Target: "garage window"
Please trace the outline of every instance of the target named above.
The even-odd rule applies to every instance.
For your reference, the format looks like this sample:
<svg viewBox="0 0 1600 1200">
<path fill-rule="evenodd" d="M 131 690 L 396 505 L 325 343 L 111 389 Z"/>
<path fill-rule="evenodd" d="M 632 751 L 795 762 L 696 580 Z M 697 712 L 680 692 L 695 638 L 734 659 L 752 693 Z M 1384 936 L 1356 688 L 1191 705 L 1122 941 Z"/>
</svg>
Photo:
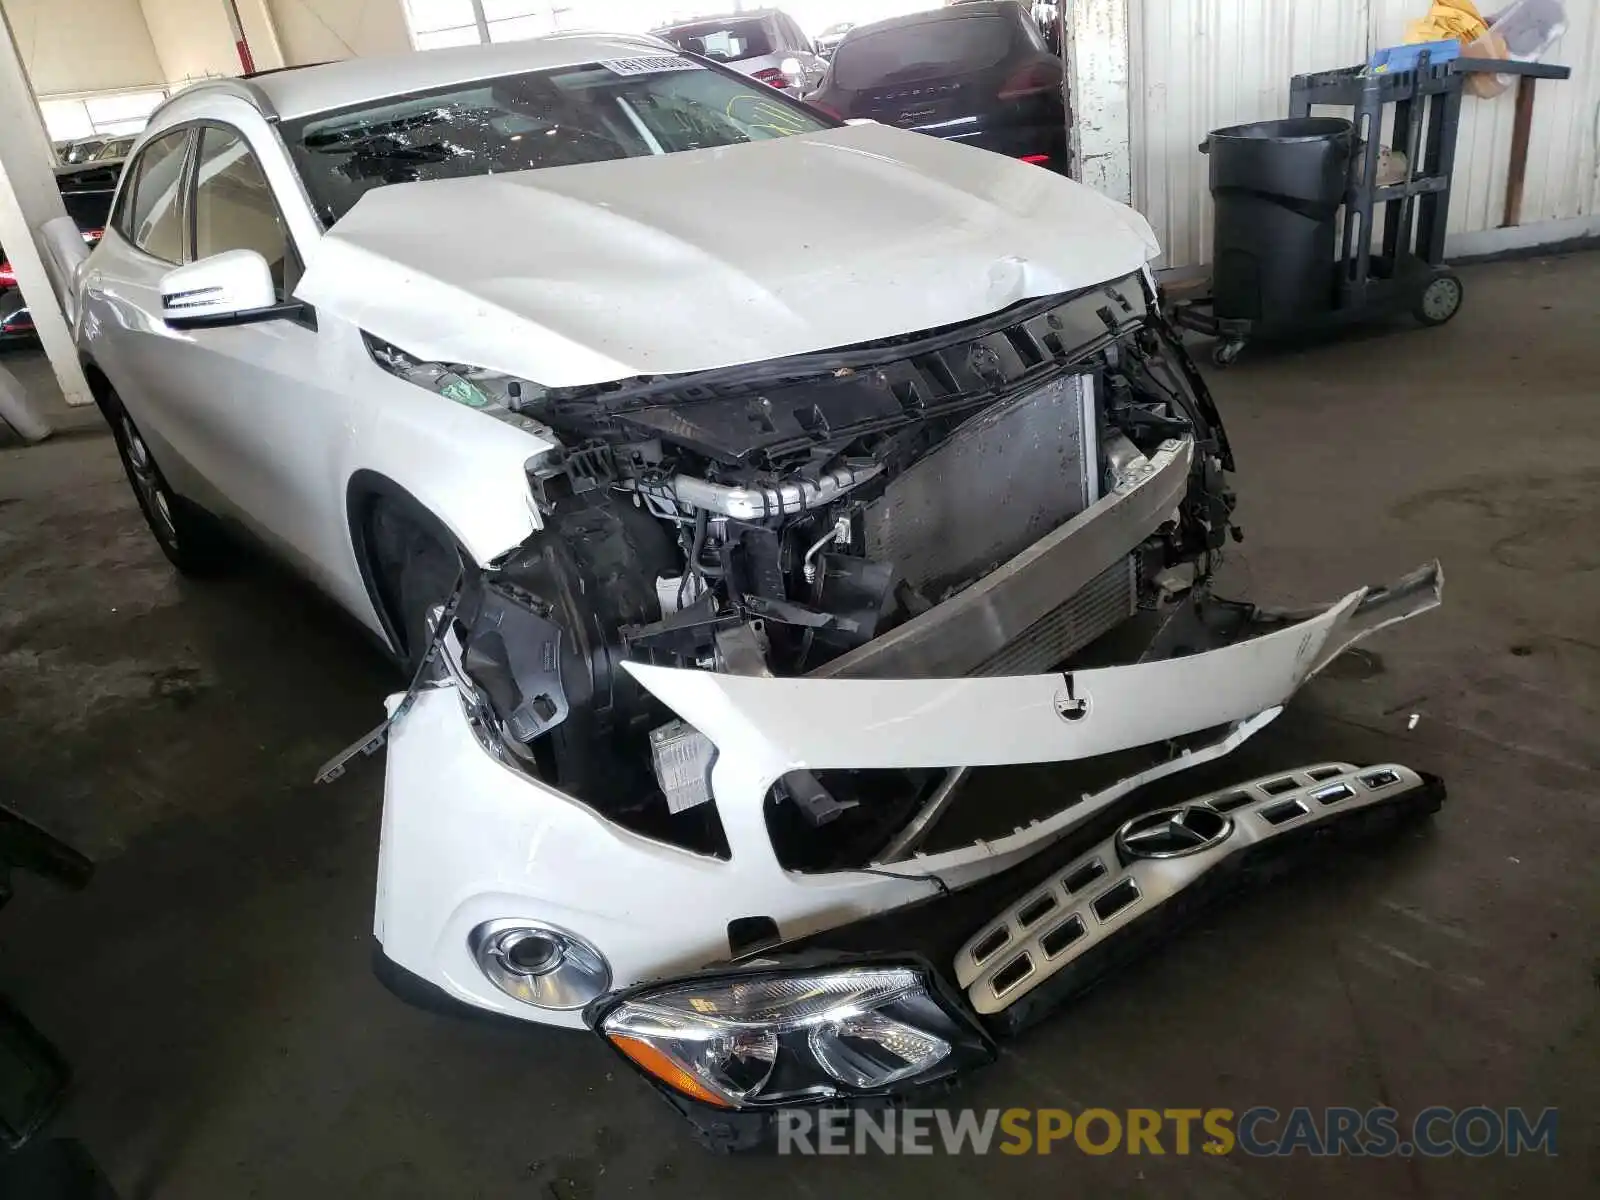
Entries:
<svg viewBox="0 0 1600 1200">
<path fill-rule="evenodd" d="M 281 301 L 298 281 L 299 268 L 271 188 L 256 156 L 238 131 L 210 124 L 202 129 L 195 176 L 194 215 L 195 258 L 199 259 L 230 250 L 247 249 L 260 253 L 269 265 Z"/>
<path fill-rule="evenodd" d="M 116 223 L 119 233 L 144 252 L 170 263 L 181 263 L 185 259 L 184 214 L 182 185 L 189 131 L 184 128 L 155 139 L 145 146 L 130 169 Z"/>
<path fill-rule="evenodd" d="M 499 43 L 542 36 L 567 28 L 597 28 L 615 23 L 607 4 L 567 4 L 553 7 L 549 0 L 406 0 L 407 14 L 415 46 L 420 50 L 493 42 Z"/>
<path fill-rule="evenodd" d="M 99 136 L 134 135 L 143 130 L 149 116 L 167 97 L 166 89 L 142 89 L 138 90 L 67 98 L 53 97 L 39 99 L 39 107 L 52 141 L 56 143 Z"/>
</svg>

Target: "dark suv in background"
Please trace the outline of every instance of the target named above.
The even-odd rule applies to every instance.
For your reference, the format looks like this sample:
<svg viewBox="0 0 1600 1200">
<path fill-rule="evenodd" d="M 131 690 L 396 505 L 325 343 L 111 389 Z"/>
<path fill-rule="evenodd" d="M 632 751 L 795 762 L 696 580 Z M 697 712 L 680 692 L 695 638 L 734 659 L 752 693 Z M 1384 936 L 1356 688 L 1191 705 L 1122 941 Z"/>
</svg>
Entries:
<svg viewBox="0 0 1600 1200">
<path fill-rule="evenodd" d="M 839 118 L 866 118 L 995 151 L 1065 173 L 1068 163 L 1062 62 L 1048 50 L 1034 17 L 1014 0 L 983 0 L 851 28 L 837 45 L 820 89 L 806 97 L 809 103 Z"/>
</svg>

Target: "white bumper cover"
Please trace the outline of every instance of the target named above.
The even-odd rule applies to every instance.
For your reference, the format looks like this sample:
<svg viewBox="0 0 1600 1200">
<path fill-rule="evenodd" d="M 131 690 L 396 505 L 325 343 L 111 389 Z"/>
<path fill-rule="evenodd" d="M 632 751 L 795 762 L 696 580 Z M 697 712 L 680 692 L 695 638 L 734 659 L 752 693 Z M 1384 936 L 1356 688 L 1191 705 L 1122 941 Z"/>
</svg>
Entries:
<svg viewBox="0 0 1600 1200">
<path fill-rule="evenodd" d="M 728 957 L 727 925 L 738 917 L 767 916 L 787 939 L 848 922 L 992 875 L 1045 848 L 1068 830 L 1146 781 L 1227 753 L 1269 721 L 1302 684 L 1341 651 L 1373 630 L 1437 606 L 1442 581 L 1436 563 L 1388 589 L 1363 589 L 1273 632 L 1202 654 L 1148 663 L 1033 676 L 899 680 L 750 677 L 631 664 L 637 680 L 718 746 L 712 791 L 732 855 L 727 861 L 694 854 L 629 833 L 563 794 L 496 762 L 478 743 L 453 686 L 425 691 L 390 735 L 375 931 L 389 958 L 461 1001 L 527 1019 L 581 1028 L 580 1012 L 535 1009 L 500 992 L 479 972 L 468 945 L 469 932 L 483 922 L 516 917 L 579 933 L 607 958 L 614 988 L 690 970 Z M 1140 746 L 1219 726 L 1229 728 L 1216 742 L 1093 795 L 1067 798 L 1055 814 L 1001 838 L 859 871 L 807 875 L 783 869 L 769 839 L 763 808 L 773 782 L 797 769 L 948 767 L 1073 760 Z"/>
</svg>

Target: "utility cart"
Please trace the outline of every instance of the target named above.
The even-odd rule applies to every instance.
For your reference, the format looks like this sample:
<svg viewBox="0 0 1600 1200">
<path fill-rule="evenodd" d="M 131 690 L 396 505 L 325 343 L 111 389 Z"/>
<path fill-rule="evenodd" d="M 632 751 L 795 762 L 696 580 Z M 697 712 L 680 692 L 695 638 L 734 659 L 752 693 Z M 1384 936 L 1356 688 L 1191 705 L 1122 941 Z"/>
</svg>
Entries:
<svg viewBox="0 0 1600 1200">
<path fill-rule="evenodd" d="M 1434 62 L 1423 49 L 1412 68 L 1374 71 L 1362 66 L 1297 76 L 1292 80 L 1289 119 L 1218 129 L 1199 148 L 1210 156 L 1210 182 L 1215 204 L 1214 264 L 1211 295 L 1174 304 L 1170 313 L 1177 324 L 1216 338 L 1212 361 L 1221 367 L 1234 361 L 1248 340 L 1289 336 L 1408 312 L 1425 325 L 1443 324 L 1458 312 L 1464 295 L 1461 279 L 1444 263 L 1444 247 L 1464 77 L 1478 72 L 1557 79 L 1570 75 L 1568 67 L 1514 61 L 1460 58 Z M 1313 109 L 1347 108 L 1350 117 L 1312 116 Z M 1388 141 L 1394 150 L 1384 153 L 1385 109 L 1394 106 Z"/>
</svg>

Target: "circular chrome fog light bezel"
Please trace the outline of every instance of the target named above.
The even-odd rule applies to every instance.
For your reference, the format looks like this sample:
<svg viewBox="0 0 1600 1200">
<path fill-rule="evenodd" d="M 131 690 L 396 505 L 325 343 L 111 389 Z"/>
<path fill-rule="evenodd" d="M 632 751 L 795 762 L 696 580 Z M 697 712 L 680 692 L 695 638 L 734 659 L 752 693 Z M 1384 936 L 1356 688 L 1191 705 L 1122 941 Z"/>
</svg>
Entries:
<svg viewBox="0 0 1600 1200">
<path fill-rule="evenodd" d="M 549 1010 L 571 1010 L 580 1008 L 609 989 L 611 978 L 609 964 L 593 945 L 570 931 L 540 921 L 518 918 L 490 920 L 473 928 L 467 941 L 479 970 L 496 988 L 522 1003 Z M 519 960 L 516 951 L 534 941 L 545 944 L 549 949 L 534 964 Z"/>
</svg>

